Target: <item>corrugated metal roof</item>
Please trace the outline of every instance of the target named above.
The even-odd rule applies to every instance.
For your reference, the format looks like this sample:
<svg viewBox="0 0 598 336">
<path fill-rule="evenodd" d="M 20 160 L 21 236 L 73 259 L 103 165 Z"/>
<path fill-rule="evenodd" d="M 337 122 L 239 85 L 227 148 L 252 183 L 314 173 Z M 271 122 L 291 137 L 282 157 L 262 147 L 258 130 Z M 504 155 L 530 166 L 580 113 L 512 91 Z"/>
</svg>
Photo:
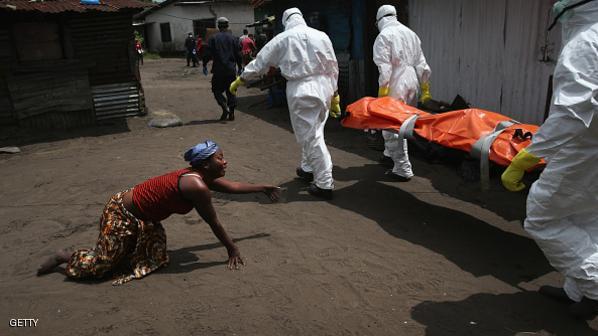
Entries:
<svg viewBox="0 0 598 336">
<path fill-rule="evenodd" d="M 116 12 L 127 9 L 140 9 L 154 6 L 151 4 L 135 0 L 101 0 L 99 5 L 82 5 L 79 0 L 49 0 L 45 1 L 15 0 L 0 0 L 0 11 L 28 11 L 46 13 L 79 12 L 92 12 L 96 11 L 109 12 Z"/>
<path fill-rule="evenodd" d="M 165 0 L 163 1 L 158 1 L 155 5 L 145 9 L 143 12 L 136 14 L 134 18 L 137 20 L 143 20 L 146 16 L 155 11 L 168 6 L 172 4 L 179 5 L 179 4 L 184 5 L 214 5 L 220 3 L 239 3 L 242 5 L 248 1 L 246 0 L 210 0 L 202 1 L 196 0 L 192 1 L 172 0 Z"/>
</svg>

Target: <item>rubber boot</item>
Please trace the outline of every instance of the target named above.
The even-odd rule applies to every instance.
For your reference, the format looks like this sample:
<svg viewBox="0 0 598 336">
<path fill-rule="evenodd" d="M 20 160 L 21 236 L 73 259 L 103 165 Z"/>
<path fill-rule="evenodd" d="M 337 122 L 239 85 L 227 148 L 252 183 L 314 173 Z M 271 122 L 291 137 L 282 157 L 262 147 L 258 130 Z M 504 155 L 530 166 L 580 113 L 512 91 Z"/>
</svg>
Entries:
<svg viewBox="0 0 598 336">
<path fill-rule="evenodd" d="M 223 104 L 222 106 L 221 104 L 222 112 L 221 116 L 219 120 L 222 121 L 228 120 L 227 119 L 228 114 L 229 116 L 229 111 L 227 106 Z"/>
</svg>

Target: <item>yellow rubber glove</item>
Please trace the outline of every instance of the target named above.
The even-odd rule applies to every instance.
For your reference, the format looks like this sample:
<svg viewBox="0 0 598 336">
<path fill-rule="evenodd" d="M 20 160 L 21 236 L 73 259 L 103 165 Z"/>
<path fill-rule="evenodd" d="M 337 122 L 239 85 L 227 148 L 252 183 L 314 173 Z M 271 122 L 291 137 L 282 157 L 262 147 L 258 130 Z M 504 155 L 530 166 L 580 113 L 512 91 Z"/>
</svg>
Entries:
<svg viewBox="0 0 598 336">
<path fill-rule="evenodd" d="M 378 97 L 383 97 L 388 96 L 389 92 L 389 87 L 387 86 L 385 87 L 380 87 L 378 91 Z"/>
<path fill-rule="evenodd" d="M 338 93 L 334 95 L 331 101 L 331 104 L 329 114 L 332 118 L 339 118 L 341 114 L 340 101 L 340 97 Z"/>
<path fill-rule="evenodd" d="M 421 92 L 420 101 L 422 104 L 433 98 L 432 97 L 430 91 L 430 83 L 428 82 L 426 82 L 421 84 Z"/>
<path fill-rule="evenodd" d="M 232 82 L 229 88 L 229 91 L 234 95 L 238 94 L 237 93 L 237 90 L 240 85 L 244 85 L 244 81 L 239 77 L 237 77 L 235 81 Z"/>
<path fill-rule="evenodd" d="M 508 168 L 504 171 L 501 177 L 502 184 L 507 190 L 515 192 L 523 190 L 526 186 L 521 181 L 525 173 L 525 171 L 533 167 L 539 163 L 541 159 L 523 149 L 514 157 L 511 163 Z"/>
</svg>

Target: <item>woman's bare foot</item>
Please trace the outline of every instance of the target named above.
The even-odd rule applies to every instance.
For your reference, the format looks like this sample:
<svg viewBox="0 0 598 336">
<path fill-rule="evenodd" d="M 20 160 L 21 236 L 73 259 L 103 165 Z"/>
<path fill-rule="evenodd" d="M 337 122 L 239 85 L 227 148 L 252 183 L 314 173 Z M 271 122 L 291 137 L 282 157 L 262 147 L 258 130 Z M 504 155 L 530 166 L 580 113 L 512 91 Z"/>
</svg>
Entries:
<svg viewBox="0 0 598 336">
<path fill-rule="evenodd" d="M 52 256 L 51 256 L 45 261 L 41 264 L 37 271 L 37 275 L 39 276 L 44 274 L 51 273 L 57 266 L 70 260 L 72 252 L 67 250 L 59 250 Z"/>
</svg>

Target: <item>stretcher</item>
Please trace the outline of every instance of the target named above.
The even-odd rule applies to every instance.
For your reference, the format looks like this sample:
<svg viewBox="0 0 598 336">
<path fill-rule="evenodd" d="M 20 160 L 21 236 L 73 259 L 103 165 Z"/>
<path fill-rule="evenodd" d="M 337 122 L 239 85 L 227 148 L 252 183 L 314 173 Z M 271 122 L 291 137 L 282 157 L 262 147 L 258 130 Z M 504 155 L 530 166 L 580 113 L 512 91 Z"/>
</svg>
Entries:
<svg viewBox="0 0 598 336">
<path fill-rule="evenodd" d="M 479 160 L 480 164 L 480 179 L 483 189 L 489 189 L 489 168 L 491 162 L 502 167 L 508 166 L 516 154 L 530 144 L 533 136 L 539 128 L 537 125 L 523 124 L 501 114 L 477 108 L 470 108 L 440 113 L 439 114 L 429 113 L 408 105 L 399 100 L 389 97 L 377 98 L 365 97 L 347 106 L 346 113 L 341 122 L 344 127 L 359 129 L 381 129 L 398 133 L 400 137 L 413 141 L 423 139 L 441 146 L 462 151 Z"/>
</svg>

